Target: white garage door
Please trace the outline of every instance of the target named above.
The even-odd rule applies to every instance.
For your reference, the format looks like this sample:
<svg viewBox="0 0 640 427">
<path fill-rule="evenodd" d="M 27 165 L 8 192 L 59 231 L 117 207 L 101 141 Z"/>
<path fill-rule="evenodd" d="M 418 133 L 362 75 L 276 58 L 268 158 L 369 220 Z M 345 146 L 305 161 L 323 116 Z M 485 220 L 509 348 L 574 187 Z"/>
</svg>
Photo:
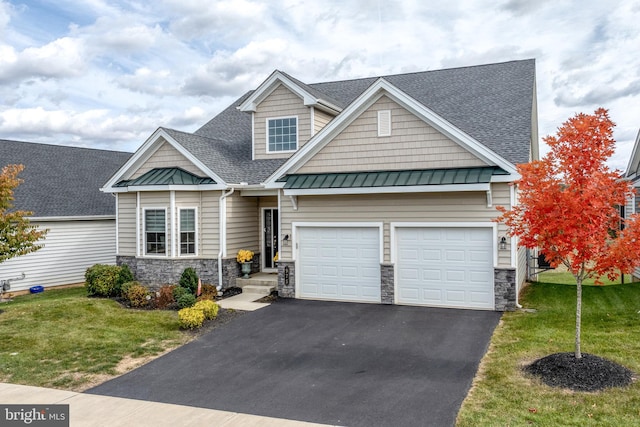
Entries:
<svg viewBox="0 0 640 427">
<path fill-rule="evenodd" d="M 494 295 L 493 284 L 494 280 L 492 234 L 491 228 L 398 228 L 396 233 L 397 249 L 397 302 L 403 304 L 465 308 L 494 309 Z"/>
<path fill-rule="evenodd" d="M 380 241 L 378 229 L 365 227 L 299 227 L 298 231 L 299 255 L 299 297 L 304 298 L 361 302 L 381 302 L 380 283 Z"/>
</svg>

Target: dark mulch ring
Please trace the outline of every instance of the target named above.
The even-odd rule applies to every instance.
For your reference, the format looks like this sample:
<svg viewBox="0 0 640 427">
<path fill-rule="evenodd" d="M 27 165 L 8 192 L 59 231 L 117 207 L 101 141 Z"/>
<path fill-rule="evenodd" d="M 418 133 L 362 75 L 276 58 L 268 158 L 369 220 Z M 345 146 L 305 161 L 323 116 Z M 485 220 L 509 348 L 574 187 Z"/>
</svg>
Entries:
<svg viewBox="0 0 640 427">
<path fill-rule="evenodd" d="M 594 355 L 583 353 L 581 359 L 576 359 L 574 353 L 556 353 L 537 360 L 524 368 L 525 372 L 540 378 L 546 384 L 553 387 L 566 388 L 576 391 L 594 392 L 613 387 L 623 387 L 629 385 L 634 379 L 634 373 L 628 369 L 616 363 Z"/>
</svg>

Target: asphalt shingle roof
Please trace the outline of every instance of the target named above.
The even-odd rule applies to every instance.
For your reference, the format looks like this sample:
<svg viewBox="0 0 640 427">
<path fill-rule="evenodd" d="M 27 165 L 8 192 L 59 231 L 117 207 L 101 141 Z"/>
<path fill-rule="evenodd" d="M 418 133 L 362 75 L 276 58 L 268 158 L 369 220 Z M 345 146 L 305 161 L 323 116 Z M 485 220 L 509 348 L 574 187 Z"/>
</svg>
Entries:
<svg viewBox="0 0 640 427">
<path fill-rule="evenodd" d="M 473 138 L 513 164 L 528 162 L 532 132 L 532 114 L 535 78 L 535 61 L 530 59 L 493 64 L 385 76 L 381 77 L 433 111 Z M 250 94 L 251 90 L 192 134 L 166 129 L 182 145 L 226 181 L 230 183 L 260 183 L 283 164 L 284 160 L 251 160 L 251 115 L 236 109 Z M 306 84 L 286 75 L 317 97 L 331 102 L 342 108 L 350 104 L 380 77 Z"/>
<path fill-rule="evenodd" d="M 5 140 L 0 140 L 0 168 L 10 164 L 23 164 L 25 168 L 19 177 L 25 181 L 16 189 L 14 205 L 16 209 L 32 211 L 36 217 L 115 215 L 115 201 L 113 195 L 104 193 L 99 190 L 112 174 L 120 168 L 130 157 L 131 153 Z"/>
</svg>

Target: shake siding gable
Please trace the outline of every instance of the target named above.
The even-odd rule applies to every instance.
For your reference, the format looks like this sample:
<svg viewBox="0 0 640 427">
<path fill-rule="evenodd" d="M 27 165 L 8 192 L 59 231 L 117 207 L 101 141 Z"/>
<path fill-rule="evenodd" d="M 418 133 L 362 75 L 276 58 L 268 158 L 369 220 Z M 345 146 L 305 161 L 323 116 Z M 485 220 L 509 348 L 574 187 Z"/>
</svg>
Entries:
<svg viewBox="0 0 640 427">
<path fill-rule="evenodd" d="M 297 116 L 298 136 L 297 148 L 300 149 L 311 137 L 311 115 L 310 108 L 305 106 L 302 99 L 289 90 L 284 85 L 280 85 L 258 105 L 256 111 L 253 115 L 254 143 L 254 160 L 264 159 L 287 158 L 291 156 L 291 152 L 287 153 L 267 153 L 266 147 L 267 131 L 267 119 L 279 117 L 288 117 Z M 319 113 L 316 109 L 315 114 Z"/>
<path fill-rule="evenodd" d="M 135 173 L 131 177 L 132 180 L 155 168 L 178 167 L 198 176 L 204 176 L 206 175 L 181 153 L 168 143 L 165 141 Z"/>
<path fill-rule="evenodd" d="M 323 111 L 316 108 L 314 111 L 314 134 L 317 133 L 333 119 L 333 116 Z"/>
<path fill-rule="evenodd" d="M 459 193 L 420 193 L 389 195 L 382 197 L 378 195 L 302 196 L 297 197 L 298 211 L 293 210 L 289 197 L 281 197 L 281 235 L 292 234 L 292 222 L 384 222 L 384 262 L 390 262 L 390 222 L 485 222 L 493 225 L 491 220 L 497 217 L 496 207 L 487 207 L 486 192 L 461 192 Z M 492 184 L 492 193 L 494 205 L 510 206 L 510 195 L 509 184 Z M 505 251 L 498 251 L 498 267 L 511 267 L 510 247 Z M 282 260 L 292 259 L 292 244 L 280 247 Z M 507 230 L 503 224 L 498 224 L 498 236 L 504 236 Z"/>
<path fill-rule="evenodd" d="M 466 167 L 486 166 L 487 164 L 419 118 L 386 96 L 382 96 L 296 172 L 302 173 L 349 172 L 360 170 L 392 170 Z M 378 137 L 378 114 L 379 110 L 391 110 L 391 136 Z"/>
</svg>

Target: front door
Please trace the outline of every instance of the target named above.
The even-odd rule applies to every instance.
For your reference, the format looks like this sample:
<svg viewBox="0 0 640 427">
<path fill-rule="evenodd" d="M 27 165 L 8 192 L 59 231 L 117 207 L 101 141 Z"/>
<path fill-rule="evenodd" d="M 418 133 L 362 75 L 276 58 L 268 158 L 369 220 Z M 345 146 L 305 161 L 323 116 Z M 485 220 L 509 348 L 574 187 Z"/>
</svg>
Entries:
<svg viewBox="0 0 640 427">
<path fill-rule="evenodd" d="M 274 208 L 265 208 L 263 212 L 263 269 L 268 270 L 274 270 L 276 267 L 275 263 L 273 259 L 278 251 L 278 226 L 279 222 L 278 217 L 278 210 Z"/>
</svg>

